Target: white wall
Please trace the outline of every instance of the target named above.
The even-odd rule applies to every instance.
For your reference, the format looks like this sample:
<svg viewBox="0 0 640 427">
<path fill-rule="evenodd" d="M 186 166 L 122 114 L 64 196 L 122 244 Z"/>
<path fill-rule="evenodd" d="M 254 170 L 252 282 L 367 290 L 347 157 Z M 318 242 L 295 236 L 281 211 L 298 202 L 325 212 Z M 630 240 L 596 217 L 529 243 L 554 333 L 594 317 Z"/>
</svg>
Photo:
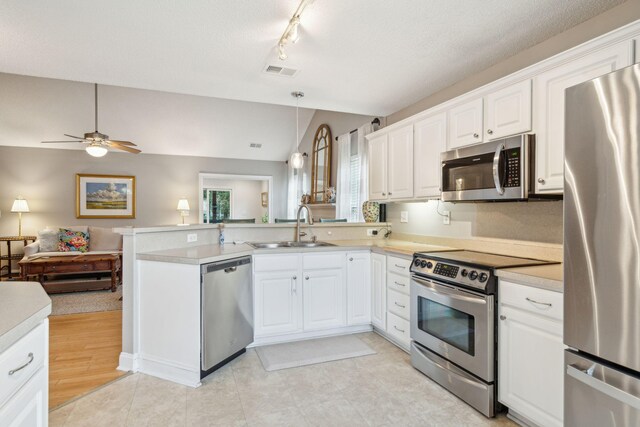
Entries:
<svg viewBox="0 0 640 427">
<path fill-rule="evenodd" d="M 204 179 L 203 184 L 204 188 L 217 189 L 227 189 L 231 190 L 231 218 L 236 219 L 246 219 L 255 218 L 257 223 L 261 222 L 262 216 L 267 212 L 267 208 L 262 207 L 261 194 L 264 187 L 268 188 L 268 181 L 246 180 L 230 180 Z M 199 218 L 198 222 L 201 222 Z"/>
</svg>

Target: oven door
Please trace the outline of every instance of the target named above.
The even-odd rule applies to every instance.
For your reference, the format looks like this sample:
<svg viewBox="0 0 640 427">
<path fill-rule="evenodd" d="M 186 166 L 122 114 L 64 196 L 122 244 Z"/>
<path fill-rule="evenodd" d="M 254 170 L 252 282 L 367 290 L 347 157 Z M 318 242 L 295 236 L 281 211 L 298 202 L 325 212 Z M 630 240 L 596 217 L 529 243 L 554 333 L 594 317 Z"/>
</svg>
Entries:
<svg viewBox="0 0 640 427">
<path fill-rule="evenodd" d="M 529 185 L 528 179 L 529 167 L 529 149 L 532 139 L 532 135 L 520 135 L 492 142 L 445 152 L 441 154 L 442 166 L 442 190 L 441 197 L 443 201 L 507 200 L 517 200 L 527 198 Z"/>
<path fill-rule="evenodd" d="M 411 283 L 411 338 L 425 347 L 484 380 L 492 383 L 495 377 L 494 344 L 495 333 L 494 304 L 494 296 L 479 294 L 461 289 L 436 281 L 413 276 Z"/>
</svg>

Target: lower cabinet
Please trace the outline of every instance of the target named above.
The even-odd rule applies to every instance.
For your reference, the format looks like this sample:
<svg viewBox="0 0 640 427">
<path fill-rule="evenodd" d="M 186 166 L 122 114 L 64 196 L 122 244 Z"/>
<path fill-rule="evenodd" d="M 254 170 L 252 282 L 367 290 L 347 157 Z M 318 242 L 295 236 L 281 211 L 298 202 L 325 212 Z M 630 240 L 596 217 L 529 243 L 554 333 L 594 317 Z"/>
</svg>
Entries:
<svg viewBox="0 0 640 427">
<path fill-rule="evenodd" d="M 382 254 L 372 253 L 371 256 L 371 278 L 372 300 L 371 308 L 372 312 L 371 317 L 371 321 L 373 325 L 381 330 L 386 330 L 386 256 Z"/>
<path fill-rule="evenodd" d="M 301 279 L 297 270 L 287 270 L 289 271 L 256 273 L 254 277 L 254 290 L 255 294 L 254 307 L 255 336 L 271 335 L 298 332 L 302 330 L 301 313 L 303 305 L 302 300 L 303 292 L 301 284 Z"/>
<path fill-rule="evenodd" d="M 562 314 L 563 294 L 500 280 L 499 287 L 499 382 L 498 387 L 499 401 L 518 417 L 541 426 L 563 426 L 563 383 L 564 355 Z"/>
<path fill-rule="evenodd" d="M 303 298 L 304 302 L 303 306 L 304 320 L 303 325 L 305 331 L 323 329 L 327 329 L 341 327 L 346 325 L 346 285 L 343 273 L 343 269 L 339 268 L 335 269 L 304 271 Z"/>
<path fill-rule="evenodd" d="M 365 252 L 355 252 L 347 254 L 347 262 L 346 266 L 347 278 L 347 325 L 372 324 L 372 319 L 371 312 L 372 306 L 371 302 L 372 298 L 371 267 L 371 253 L 367 251 Z"/>
<path fill-rule="evenodd" d="M 48 424 L 48 385 L 47 370 L 41 367 L 36 374 L 24 385 L 8 403 L 0 408 L 0 426 L 5 427 L 46 427 Z"/>
</svg>

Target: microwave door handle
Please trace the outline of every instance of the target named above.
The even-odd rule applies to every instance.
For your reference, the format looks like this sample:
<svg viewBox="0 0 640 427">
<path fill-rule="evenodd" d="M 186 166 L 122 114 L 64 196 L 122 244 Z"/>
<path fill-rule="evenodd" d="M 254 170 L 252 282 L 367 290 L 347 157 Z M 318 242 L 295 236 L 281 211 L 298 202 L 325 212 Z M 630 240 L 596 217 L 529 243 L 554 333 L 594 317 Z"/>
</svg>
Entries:
<svg viewBox="0 0 640 427">
<path fill-rule="evenodd" d="M 501 196 L 505 191 L 502 185 L 501 179 L 499 175 L 499 167 L 501 155 L 505 147 L 504 143 L 500 143 L 496 149 L 493 160 L 493 174 L 494 184 L 497 191 Z"/>
</svg>

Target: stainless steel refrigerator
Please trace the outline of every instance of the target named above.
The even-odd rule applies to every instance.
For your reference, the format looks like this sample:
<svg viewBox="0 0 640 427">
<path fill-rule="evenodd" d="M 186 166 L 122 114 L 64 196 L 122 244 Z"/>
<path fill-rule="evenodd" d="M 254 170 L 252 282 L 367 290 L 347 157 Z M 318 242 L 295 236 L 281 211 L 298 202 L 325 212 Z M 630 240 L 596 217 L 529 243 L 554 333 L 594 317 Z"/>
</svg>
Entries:
<svg viewBox="0 0 640 427">
<path fill-rule="evenodd" d="M 564 267 L 564 342 L 569 348 L 565 353 L 564 417 L 566 426 L 640 426 L 640 65 L 636 64 L 566 90 L 565 112 Z"/>
</svg>

